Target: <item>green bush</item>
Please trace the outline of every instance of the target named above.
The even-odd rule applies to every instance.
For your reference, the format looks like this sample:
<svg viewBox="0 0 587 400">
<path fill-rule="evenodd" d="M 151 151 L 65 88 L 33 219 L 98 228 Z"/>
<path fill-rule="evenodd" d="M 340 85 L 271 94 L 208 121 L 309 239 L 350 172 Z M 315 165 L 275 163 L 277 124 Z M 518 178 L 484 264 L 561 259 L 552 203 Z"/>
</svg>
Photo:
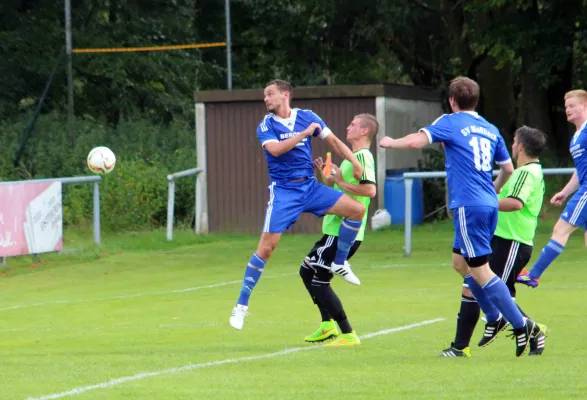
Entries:
<svg viewBox="0 0 587 400">
<path fill-rule="evenodd" d="M 167 174 L 197 167 L 194 130 L 187 123 L 167 126 L 154 125 L 145 121 L 126 121 L 113 128 L 99 121 L 79 118 L 75 121 L 75 142 L 72 147 L 67 132 L 66 118 L 54 114 L 40 116 L 18 166 L 14 169 L 13 162 L 29 117 L 0 126 L 0 135 L 3 145 L 0 149 L 0 175 L 3 181 L 90 175 L 86 162 L 87 154 L 93 147 L 103 145 L 112 149 L 117 156 L 117 166 L 111 174 L 104 176 L 100 184 L 102 227 L 106 230 L 128 230 L 161 226 L 166 223 L 167 192 Z M 63 186 L 64 225 L 87 226 L 92 223 L 93 203 L 93 186 L 89 184 L 67 184 Z M 189 225 L 193 219 L 195 177 L 188 177 L 176 182 L 176 224 Z"/>
</svg>

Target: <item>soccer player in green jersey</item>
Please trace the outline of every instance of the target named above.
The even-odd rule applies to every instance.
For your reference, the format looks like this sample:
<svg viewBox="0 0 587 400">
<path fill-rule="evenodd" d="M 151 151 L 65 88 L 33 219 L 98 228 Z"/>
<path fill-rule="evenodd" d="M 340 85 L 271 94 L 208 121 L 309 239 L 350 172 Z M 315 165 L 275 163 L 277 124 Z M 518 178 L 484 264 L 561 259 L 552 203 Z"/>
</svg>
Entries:
<svg viewBox="0 0 587 400">
<path fill-rule="evenodd" d="M 318 330 L 304 339 L 308 342 L 321 342 L 327 339 L 336 338 L 326 346 L 344 346 L 360 344 L 360 340 L 352 328 L 343 308 L 341 301 L 330 285 L 333 275 L 329 267 L 333 261 L 337 248 L 338 234 L 343 218 L 333 215 L 325 215 L 323 222 L 323 237 L 315 245 L 301 264 L 300 275 L 310 295 L 320 311 L 322 322 Z M 355 156 L 363 166 L 363 175 L 360 180 L 355 179 L 352 172 L 352 166 L 346 159 L 342 162 L 339 168 L 332 164 L 333 174 L 329 176 L 323 176 L 323 162 L 320 157 L 314 163 L 318 174 L 324 183 L 347 194 L 362 203 L 367 211 L 371 200 L 376 194 L 375 164 L 373 156 L 369 149 L 373 140 L 377 136 L 378 122 L 372 114 L 360 114 L 355 117 L 347 128 L 347 139 Z M 348 255 L 349 260 L 357 250 L 364 238 L 367 216 L 366 212 L 359 231 Z"/>
<path fill-rule="evenodd" d="M 515 283 L 518 275 L 530 260 L 533 247 L 533 242 L 538 222 L 538 216 L 542 207 L 545 188 L 541 164 L 538 158 L 546 143 L 546 135 L 539 130 L 524 126 L 516 130 L 512 147 L 512 157 L 516 162 L 517 168 L 498 194 L 499 204 L 498 223 L 491 242 L 492 252 L 489 261 L 490 267 L 495 274 L 501 277 L 508 287 L 512 298 L 516 296 Z M 441 357 L 470 357 L 469 343 L 480 315 L 480 307 L 466 284 L 463 284 L 461 304 L 457 320 L 456 336 L 450 347 L 442 352 Z M 509 324 L 494 306 L 492 309 L 484 310 L 487 322 L 483 336 L 478 345 L 485 346 L 491 343 Z M 541 326 L 540 333 L 530 338 L 530 355 L 539 355 L 543 353 L 545 341 L 545 326 Z"/>
</svg>

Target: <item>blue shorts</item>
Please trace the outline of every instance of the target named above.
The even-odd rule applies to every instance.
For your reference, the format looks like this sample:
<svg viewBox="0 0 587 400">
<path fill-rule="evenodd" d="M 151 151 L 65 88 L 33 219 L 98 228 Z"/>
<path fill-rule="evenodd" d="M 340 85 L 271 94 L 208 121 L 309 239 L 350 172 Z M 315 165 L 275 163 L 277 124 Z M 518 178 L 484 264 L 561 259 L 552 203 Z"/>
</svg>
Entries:
<svg viewBox="0 0 587 400">
<path fill-rule="evenodd" d="M 582 227 L 587 230 L 587 186 L 583 185 L 579 189 L 568 202 L 560 218 L 572 225 L 578 227 Z"/>
<path fill-rule="evenodd" d="M 470 258 L 484 256 L 492 253 L 491 240 L 494 235 L 497 224 L 498 216 L 498 209 L 493 207 L 485 206 L 465 206 L 455 209 L 453 222 L 454 224 L 455 234 L 453 248 L 460 250 L 463 257 Z"/>
<path fill-rule="evenodd" d="M 339 200 L 343 193 L 320 183 L 313 177 L 300 182 L 271 182 L 268 188 L 269 192 L 269 200 L 265 216 L 265 220 L 263 228 L 263 233 L 282 233 L 295 223 L 299 216 L 304 212 L 309 212 L 321 217 Z"/>
</svg>

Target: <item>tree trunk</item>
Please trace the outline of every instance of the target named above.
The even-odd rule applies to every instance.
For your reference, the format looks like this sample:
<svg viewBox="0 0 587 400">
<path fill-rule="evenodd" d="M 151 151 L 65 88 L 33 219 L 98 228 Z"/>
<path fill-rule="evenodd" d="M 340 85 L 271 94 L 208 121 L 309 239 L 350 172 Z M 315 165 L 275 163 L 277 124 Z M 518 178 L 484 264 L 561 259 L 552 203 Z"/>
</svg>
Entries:
<svg viewBox="0 0 587 400">
<path fill-rule="evenodd" d="M 547 91 L 540 86 L 540 81 L 531 70 L 532 63 L 534 62 L 532 49 L 526 49 L 522 56 L 522 106 L 523 120 L 525 124 L 541 130 L 547 134 L 550 140 L 553 133 L 552 124 L 549 115 L 549 105 Z"/>
<path fill-rule="evenodd" d="M 511 140 L 512 134 L 515 129 L 516 113 L 516 103 L 513 88 L 513 77 L 510 68 L 506 67 L 498 69 L 494 58 L 489 57 L 479 64 L 477 81 L 480 85 L 481 91 L 481 98 L 478 110 L 488 121 L 496 126 L 507 141 Z"/>
</svg>

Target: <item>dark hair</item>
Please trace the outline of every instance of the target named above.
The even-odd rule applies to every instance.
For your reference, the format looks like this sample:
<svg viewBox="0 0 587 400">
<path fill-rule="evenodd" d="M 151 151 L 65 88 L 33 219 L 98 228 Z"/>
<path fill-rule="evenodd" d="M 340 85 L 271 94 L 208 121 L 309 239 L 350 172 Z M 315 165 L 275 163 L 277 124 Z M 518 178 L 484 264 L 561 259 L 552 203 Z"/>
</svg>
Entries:
<svg viewBox="0 0 587 400">
<path fill-rule="evenodd" d="M 265 85 L 265 88 L 269 86 L 274 85 L 278 88 L 280 92 L 284 92 L 286 91 L 290 93 L 290 99 L 292 94 L 293 96 L 293 88 L 291 84 L 283 80 L 277 79 L 276 79 L 269 82 Z"/>
<path fill-rule="evenodd" d="M 474 110 L 478 104 L 480 91 L 479 85 L 473 80 L 467 77 L 459 76 L 452 80 L 449 87 L 449 97 L 453 98 L 457 105 L 462 110 Z"/>
<path fill-rule="evenodd" d="M 524 146 L 525 153 L 530 157 L 535 158 L 539 157 L 547 142 L 547 137 L 545 133 L 538 129 L 532 128 L 527 126 L 523 126 L 514 131 L 514 137 L 518 137 L 518 142 Z"/>
</svg>

